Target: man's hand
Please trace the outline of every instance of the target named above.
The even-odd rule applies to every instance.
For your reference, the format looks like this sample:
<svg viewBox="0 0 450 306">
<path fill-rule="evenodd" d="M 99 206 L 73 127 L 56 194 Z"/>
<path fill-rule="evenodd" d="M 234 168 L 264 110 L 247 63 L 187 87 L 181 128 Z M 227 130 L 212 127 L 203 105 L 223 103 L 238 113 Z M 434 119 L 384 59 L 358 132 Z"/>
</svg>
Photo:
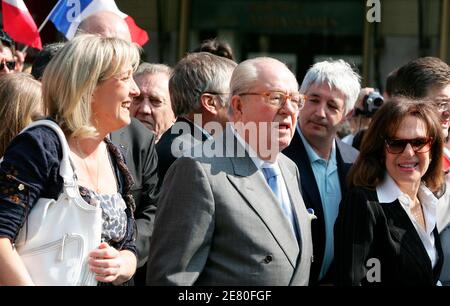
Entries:
<svg viewBox="0 0 450 306">
<path fill-rule="evenodd" d="M 364 102 L 364 97 L 371 93 L 372 92 L 376 91 L 375 90 L 374 88 L 366 87 L 367 88 L 362 88 L 358 96 L 358 98 L 355 104 L 355 109 L 359 108 L 358 109 L 362 110 L 364 109 L 363 100 Z"/>
</svg>

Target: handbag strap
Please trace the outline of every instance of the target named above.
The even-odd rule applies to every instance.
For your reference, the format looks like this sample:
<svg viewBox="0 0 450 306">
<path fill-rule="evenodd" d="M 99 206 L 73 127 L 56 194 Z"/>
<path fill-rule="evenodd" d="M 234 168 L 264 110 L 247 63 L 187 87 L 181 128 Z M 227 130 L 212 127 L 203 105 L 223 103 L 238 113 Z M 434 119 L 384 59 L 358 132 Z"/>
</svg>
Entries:
<svg viewBox="0 0 450 306">
<path fill-rule="evenodd" d="M 57 135 L 59 139 L 62 149 L 62 153 L 63 155 L 61 160 L 59 173 L 62 178 L 64 182 L 64 186 L 68 192 L 69 196 L 75 196 L 77 186 L 73 169 L 71 165 L 69 154 L 70 149 L 66 138 L 64 133 L 58 124 L 50 120 L 43 119 L 33 122 L 25 128 L 19 133 L 22 133 L 31 128 L 38 126 L 45 126 L 51 128 Z"/>
</svg>

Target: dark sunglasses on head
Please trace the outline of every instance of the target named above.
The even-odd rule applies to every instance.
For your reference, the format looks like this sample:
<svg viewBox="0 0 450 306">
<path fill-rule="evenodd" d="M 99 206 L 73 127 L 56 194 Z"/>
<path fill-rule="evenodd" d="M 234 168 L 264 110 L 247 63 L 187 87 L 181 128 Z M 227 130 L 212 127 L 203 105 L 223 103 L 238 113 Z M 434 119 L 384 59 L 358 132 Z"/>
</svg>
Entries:
<svg viewBox="0 0 450 306">
<path fill-rule="evenodd" d="M 392 154 L 401 154 L 409 143 L 415 153 L 425 153 L 430 151 L 433 138 L 429 137 L 424 138 L 404 139 L 386 139 L 385 142 L 387 151 Z"/>
<path fill-rule="evenodd" d="M 15 67 L 16 62 L 14 61 L 4 61 L 6 62 L 1 62 L 0 65 L 0 70 L 3 70 L 6 63 L 6 67 L 10 70 L 13 70 Z"/>
</svg>

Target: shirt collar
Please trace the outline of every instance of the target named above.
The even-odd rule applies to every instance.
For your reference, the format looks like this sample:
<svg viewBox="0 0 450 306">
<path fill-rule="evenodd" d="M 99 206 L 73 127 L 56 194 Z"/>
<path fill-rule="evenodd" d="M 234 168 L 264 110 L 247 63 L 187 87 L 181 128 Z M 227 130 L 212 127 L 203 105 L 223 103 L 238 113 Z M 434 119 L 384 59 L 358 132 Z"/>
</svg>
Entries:
<svg viewBox="0 0 450 306">
<path fill-rule="evenodd" d="M 436 225 L 436 218 L 437 206 L 439 201 L 431 191 L 422 183 L 419 189 L 418 196 L 421 202 L 424 212 L 425 221 L 426 225 L 426 231 L 430 236 Z"/>
<path fill-rule="evenodd" d="M 410 200 L 409 196 L 402 192 L 390 175 L 386 172 L 383 182 L 376 187 L 377 195 L 378 199 L 380 203 L 392 203 L 398 199 L 401 203 L 409 206 Z M 422 204 L 422 205 L 431 207 L 437 205 L 438 200 L 430 190 L 423 184 L 421 184 L 418 191 L 418 197 Z"/>
<path fill-rule="evenodd" d="M 392 178 L 386 173 L 384 180 L 376 189 L 378 198 L 380 203 L 391 203 L 397 200 L 399 201 L 403 208 L 407 213 L 418 233 L 424 230 L 418 226 L 416 221 L 413 221 L 413 217 L 411 216 L 410 207 L 411 200 L 409 196 L 403 193 Z M 425 231 L 428 237 L 432 236 L 432 232 L 436 225 L 436 212 L 438 200 L 430 190 L 423 184 L 421 184 L 418 191 L 418 197 L 422 206 L 425 223 Z M 422 241 L 423 237 L 419 234 Z"/>
<path fill-rule="evenodd" d="M 306 152 L 311 163 L 313 163 L 320 160 L 325 160 L 319 156 L 312 147 L 302 133 L 301 129 L 299 124 L 297 124 L 296 129 L 300 136 L 305 147 Z M 335 140 L 333 140 L 331 152 L 329 161 L 333 164 L 337 164 L 336 157 L 336 147 Z"/>
<path fill-rule="evenodd" d="M 377 196 L 380 203 L 392 203 L 403 195 L 403 193 L 389 174 L 386 173 L 382 183 L 377 186 L 376 187 Z"/>
</svg>

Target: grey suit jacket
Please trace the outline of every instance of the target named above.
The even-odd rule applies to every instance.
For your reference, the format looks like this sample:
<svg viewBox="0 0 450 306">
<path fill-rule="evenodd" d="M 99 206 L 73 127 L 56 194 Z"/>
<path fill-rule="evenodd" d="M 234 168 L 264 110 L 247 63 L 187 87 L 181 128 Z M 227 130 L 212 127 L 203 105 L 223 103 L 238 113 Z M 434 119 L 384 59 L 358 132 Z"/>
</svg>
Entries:
<svg viewBox="0 0 450 306">
<path fill-rule="evenodd" d="M 180 158 L 169 168 L 162 186 L 150 249 L 147 277 L 147 285 L 307 285 L 312 255 L 311 218 L 306 209 L 299 190 L 299 173 L 295 164 L 280 153 L 278 160 L 293 205 L 293 209 L 298 225 L 298 241 L 266 181 L 249 156 L 240 157 Z M 229 146 L 220 140 L 215 145 L 225 148 L 226 156 L 233 156 Z M 239 145 L 234 137 L 234 149 Z"/>
</svg>

